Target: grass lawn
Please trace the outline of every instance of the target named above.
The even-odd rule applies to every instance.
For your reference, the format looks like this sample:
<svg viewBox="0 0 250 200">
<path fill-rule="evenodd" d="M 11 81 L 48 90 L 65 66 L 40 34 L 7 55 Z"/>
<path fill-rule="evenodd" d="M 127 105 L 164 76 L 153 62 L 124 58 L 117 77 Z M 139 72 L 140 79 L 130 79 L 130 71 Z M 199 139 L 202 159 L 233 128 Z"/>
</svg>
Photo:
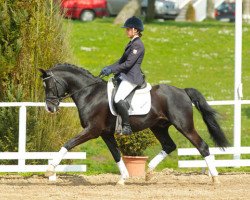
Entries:
<svg viewBox="0 0 250 200">
<path fill-rule="evenodd" d="M 147 81 L 153 84 L 166 83 L 180 88 L 193 87 L 197 89 L 205 96 L 207 100 L 233 100 L 234 96 L 234 24 L 221 22 L 209 21 L 198 23 L 178 22 L 178 23 L 170 21 L 162 22 L 155 21 L 149 24 L 145 24 L 145 30 L 142 39 L 144 43 L 146 51 L 142 67 L 147 77 Z M 115 62 L 122 54 L 125 47 L 129 40 L 125 35 L 125 31 L 118 26 L 112 24 L 113 19 L 108 18 L 106 19 L 98 19 L 92 22 L 84 23 L 77 21 L 66 21 L 71 30 L 71 44 L 75 59 L 73 62 L 77 65 L 85 68 L 97 76 L 102 68 Z M 118 169 L 104 143 L 101 139 L 90 141 L 80 147 L 87 152 L 87 160 L 83 162 L 88 164 L 88 173 L 118 172 Z M 243 99 L 250 99 L 250 59 L 250 25 L 243 24 L 243 54 L 242 67 Z M 233 144 L 233 106 L 215 106 L 221 115 L 220 121 L 223 128 L 231 143 Z M 250 128 L 249 124 L 250 116 L 250 106 L 245 104 L 242 108 L 242 146 L 250 146 Z M 210 146 L 213 146 L 201 117 L 195 109 L 195 121 L 196 127 L 200 134 Z M 186 139 L 173 128 L 170 128 L 171 135 L 178 147 L 193 147 Z M 166 167 L 177 168 L 177 155 L 175 151 L 172 155 L 157 168 L 159 170 Z M 145 154 L 152 158 L 160 151 L 161 147 L 157 145 L 148 149 Z"/>
</svg>

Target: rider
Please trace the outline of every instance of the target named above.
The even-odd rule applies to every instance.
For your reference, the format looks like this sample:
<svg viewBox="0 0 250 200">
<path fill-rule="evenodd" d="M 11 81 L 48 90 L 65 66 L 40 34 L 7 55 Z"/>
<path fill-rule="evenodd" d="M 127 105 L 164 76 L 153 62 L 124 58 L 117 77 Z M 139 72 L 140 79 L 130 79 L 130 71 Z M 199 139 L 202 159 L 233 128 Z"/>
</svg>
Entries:
<svg viewBox="0 0 250 200">
<path fill-rule="evenodd" d="M 118 114 L 122 117 L 122 134 L 129 135 L 133 132 L 132 131 L 129 121 L 128 108 L 126 104 L 125 99 L 136 87 L 142 85 L 144 82 L 144 76 L 141 70 L 141 64 L 143 60 L 145 50 L 142 42 L 140 38 L 142 35 L 141 33 L 144 29 L 142 21 L 138 17 L 133 16 L 133 17 L 127 19 L 122 28 L 126 28 L 126 32 L 127 36 L 131 39 L 125 48 L 125 50 L 121 58 L 115 63 L 102 69 L 101 73 L 107 76 L 112 73 L 115 73 L 115 78 L 119 78 L 121 81 L 114 99 Z"/>
</svg>

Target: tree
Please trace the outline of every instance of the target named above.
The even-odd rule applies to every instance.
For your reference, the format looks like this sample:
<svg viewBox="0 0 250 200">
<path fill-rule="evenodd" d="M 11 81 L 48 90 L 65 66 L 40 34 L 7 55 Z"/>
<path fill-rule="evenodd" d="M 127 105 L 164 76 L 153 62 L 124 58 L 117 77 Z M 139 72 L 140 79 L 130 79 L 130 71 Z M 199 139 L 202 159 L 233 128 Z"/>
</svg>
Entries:
<svg viewBox="0 0 250 200">
<path fill-rule="evenodd" d="M 186 17 L 186 21 L 189 21 L 194 22 L 196 18 L 195 15 L 195 10 L 192 3 L 189 3 L 186 14 L 185 19 Z"/>
<path fill-rule="evenodd" d="M 243 0 L 243 18 L 246 22 L 250 23 L 250 0 Z"/>
<path fill-rule="evenodd" d="M 154 19 L 155 13 L 155 0 L 148 0 L 148 4 L 147 9 L 145 21 L 148 22 L 152 21 Z"/>
<path fill-rule="evenodd" d="M 69 61 L 72 56 L 69 44 L 68 33 L 65 28 L 65 23 L 60 11 L 59 5 L 54 3 L 54 0 L 34 0 L 30 1 L 24 0 L 0 0 L 0 101 L 7 102 L 15 102 L 30 101 L 35 102 L 40 101 L 44 101 L 44 91 L 38 70 L 39 67 L 48 68 L 57 63 L 61 63 Z M 76 122 L 75 113 L 62 110 L 63 112 L 53 118 L 45 113 L 44 108 L 28 108 L 27 137 L 27 151 L 49 151 L 58 149 L 66 139 L 73 136 Z M 0 151 L 17 151 L 18 141 L 18 108 L 0 108 Z M 69 122 L 72 118 L 73 122 Z"/>
<path fill-rule="evenodd" d="M 139 16 L 141 13 L 141 7 L 140 0 L 130 0 L 123 8 L 119 13 L 115 19 L 114 22 L 114 24 L 123 24 L 126 20 L 126 19 L 131 17 L 134 16 Z"/>
<path fill-rule="evenodd" d="M 214 19 L 215 18 L 214 13 L 214 0 L 207 0 L 207 18 L 210 19 Z"/>
</svg>

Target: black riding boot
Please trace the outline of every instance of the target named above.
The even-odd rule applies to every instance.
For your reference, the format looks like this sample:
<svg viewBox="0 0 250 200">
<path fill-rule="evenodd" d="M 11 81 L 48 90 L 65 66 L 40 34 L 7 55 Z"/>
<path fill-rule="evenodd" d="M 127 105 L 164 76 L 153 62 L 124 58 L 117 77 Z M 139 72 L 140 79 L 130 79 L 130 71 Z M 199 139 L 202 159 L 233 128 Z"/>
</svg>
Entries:
<svg viewBox="0 0 250 200">
<path fill-rule="evenodd" d="M 116 105 L 117 111 L 121 117 L 122 119 L 122 134 L 126 135 L 130 135 L 132 132 L 132 131 L 129 121 L 128 109 L 125 101 L 124 100 L 120 100 Z"/>
</svg>

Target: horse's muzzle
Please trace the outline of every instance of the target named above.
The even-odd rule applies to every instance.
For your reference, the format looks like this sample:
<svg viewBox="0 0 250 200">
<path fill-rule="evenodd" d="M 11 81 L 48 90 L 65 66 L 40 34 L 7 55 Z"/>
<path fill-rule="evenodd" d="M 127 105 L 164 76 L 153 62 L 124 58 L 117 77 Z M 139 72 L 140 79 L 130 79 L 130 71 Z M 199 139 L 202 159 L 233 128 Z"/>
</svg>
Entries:
<svg viewBox="0 0 250 200">
<path fill-rule="evenodd" d="M 55 104 L 50 102 L 51 101 L 46 101 L 46 103 L 45 108 L 47 112 L 52 113 L 56 113 L 59 109 L 59 104 Z"/>
</svg>

